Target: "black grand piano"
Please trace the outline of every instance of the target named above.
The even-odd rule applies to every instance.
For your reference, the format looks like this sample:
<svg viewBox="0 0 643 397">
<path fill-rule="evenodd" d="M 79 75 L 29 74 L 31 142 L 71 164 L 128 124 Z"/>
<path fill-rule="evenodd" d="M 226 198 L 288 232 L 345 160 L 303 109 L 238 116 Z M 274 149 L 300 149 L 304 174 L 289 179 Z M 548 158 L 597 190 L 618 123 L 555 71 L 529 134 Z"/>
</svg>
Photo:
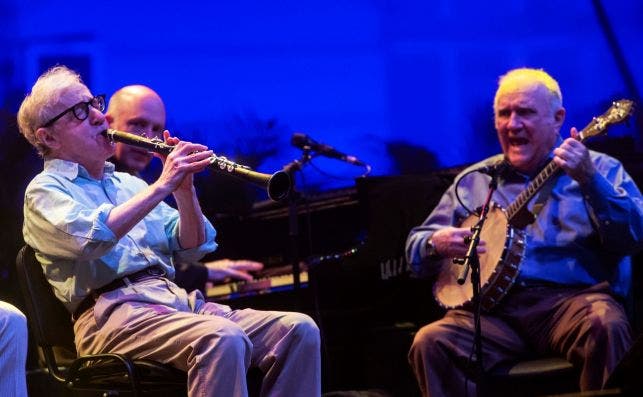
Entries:
<svg viewBox="0 0 643 397">
<path fill-rule="evenodd" d="M 292 246 L 287 205 L 263 201 L 254 205 L 251 210 L 241 214 L 215 216 L 219 247 L 213 258 L 249 258 L 264 262 L 266 267 L 254 282 L 216 285 L 207 289 L 208 298 L 237 308 L 246 307 L 280 310 L 294 310 L 306 312 L 316 320 L 322 332 L 324 363 L 323 367 L 324 391 L 355 389 L 384 389 L 395 395 L 413 396 L 418 393 L 405 357 L 417 327 L 438 318 L 443 313 L 433 301 L 430 281 L 413 278 L 404 256 L 404 244 L 409 230 L 423 221 L 452 181 L 458 170 L 452 169 L 424 175 L 358 178 L 354 187 L 312 195 L 302 195 L 296 206 L 298 234 L 296 239 L 300 282 L 299 288 L 293 288 Z"/>
</svg>

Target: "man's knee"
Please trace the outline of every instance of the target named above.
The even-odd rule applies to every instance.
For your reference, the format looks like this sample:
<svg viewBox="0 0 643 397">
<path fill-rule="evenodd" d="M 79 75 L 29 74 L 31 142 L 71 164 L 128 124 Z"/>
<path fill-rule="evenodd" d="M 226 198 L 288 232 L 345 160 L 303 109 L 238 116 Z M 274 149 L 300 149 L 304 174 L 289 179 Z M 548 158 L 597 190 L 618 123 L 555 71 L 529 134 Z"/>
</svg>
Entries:
<svg viewBox="0 0 643 397">
<path fill-rule="evenodd" d="M 441 337 L 443 334 L 437 324 L 431 323 L 419 329 L 416 333 L 413 340 L 411 347 L 411 355 L 415 352 L 421 352 L 425 354 L 434 349 L 441 343 Z"/>
<path fill-rule="evenodd" d="M 13 306 L 3 302 L 2 306 L 0 306 L 1 311 L 0 314 L 0 328 L 6 335 L 10 335 L 14 338 L 27 337 L 27 321 L 25 315 Z"/>
<path fill-rule="evenodd" d="M 230 322 L 225 324 L 218 324 L 214 325 L 206 323 L 200 326 L 195 327 L 195 331 L 200 333 L 200 337 L 196 340 L 194 345 L 195 351 L 208 355 L 208 354 L 222 356 L 231 361 L 240 360 L 248 361 L 252 350 L 252 344 L 249 338 L 240 327 L 235 324 Z"/>
<path fill-rule="evenodd" d="M 243 330 L 239 326 L 230 324 L 220 328 L 216 331 L 215 336 L 217 338 L 220 345 L 229 346 L 236 346 L 246 348 L 251 348 L 251 344 L 250 340 Z"/>
<path fill-rule="evenodd" d="M 612 343 L 622 339 L 629 339 L 631 335 L 630 325 L 626 315 L 621 305 L 616 302 L 611 297 L 606 299 L 598 299 L 591 302 L 589 306 L 585 317 L 586 331 L 593 340 L 602 340 L 606 342 Z"/>
<path fill-rule="evenodd" d="M 320 344 L 320 333 L 317 325 L 312 318 L 305 314 L 294 312 L 292 313 L 288 313 L 282 320 L 292 329 L 294 334 L 303 342 L 317 346 Z"/>
</svg>

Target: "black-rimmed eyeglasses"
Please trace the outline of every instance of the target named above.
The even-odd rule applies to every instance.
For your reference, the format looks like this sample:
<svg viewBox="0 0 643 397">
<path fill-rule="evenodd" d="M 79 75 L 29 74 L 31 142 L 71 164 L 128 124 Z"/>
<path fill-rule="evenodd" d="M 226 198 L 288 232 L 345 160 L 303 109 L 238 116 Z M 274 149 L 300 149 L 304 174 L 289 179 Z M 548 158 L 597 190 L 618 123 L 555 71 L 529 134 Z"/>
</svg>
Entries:
<svg viewBox="0 0 643 397">
<path fill-rule="evenodd" d="M 49 121 L 42 125 L 42 127 L 48 127 L 61 118 L 68 112 L 72 112 L 77 119 L 82 121 L 88 118 L 89 112 L 89 107 L 90 105 L 101 112 L 105 111 L 105 95 L 101 94 L 94 97 L 87 101 L 80 102 L 76 104 L 65 110 L 51 119 Z"/>
</svg>

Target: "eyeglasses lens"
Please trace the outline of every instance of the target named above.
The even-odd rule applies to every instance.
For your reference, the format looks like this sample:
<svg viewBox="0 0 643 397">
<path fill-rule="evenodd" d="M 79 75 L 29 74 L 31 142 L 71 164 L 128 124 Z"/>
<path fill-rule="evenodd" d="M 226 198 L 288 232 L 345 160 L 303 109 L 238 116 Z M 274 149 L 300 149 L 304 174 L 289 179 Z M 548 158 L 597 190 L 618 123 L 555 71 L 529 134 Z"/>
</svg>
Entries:
<svg viewBox="0 0 643 397">
<path fill-rule="evenodd" d="M 73 107 L 73 113 L 75 117 L 79 120 L 84 120 L 88 117 L 89 111 L 89 104 L 93 107 L 102 112 L 105 107 L 105 99 L 101 96 L 96 96 L 87 102 L 83 102 L 78 104 Z"/>
</svg>

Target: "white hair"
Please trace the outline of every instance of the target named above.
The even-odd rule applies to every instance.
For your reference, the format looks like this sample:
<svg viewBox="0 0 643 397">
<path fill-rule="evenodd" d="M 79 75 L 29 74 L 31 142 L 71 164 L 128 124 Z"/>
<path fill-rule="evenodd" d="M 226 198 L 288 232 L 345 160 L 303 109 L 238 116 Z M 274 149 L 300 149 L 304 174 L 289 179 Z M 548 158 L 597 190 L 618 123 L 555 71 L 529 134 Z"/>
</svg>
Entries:
<svg viewBox="0 0 643 397">
<path fill-rule="evenodd" d="M 31 93 L 27 94 L 20 107 L 18 114 L 18 124 L 20 132 L 37 150 L 40 155 L 44 156 L 48 155 L 50 150 L 44 143 L 39 141 L 35 132 L 54 116 L 54 106 L 59 102 L 60 98 L 69 88 L 83 84 L 82 80 L 79 74 L 65 66 L 55 66 L 44 73 L 40 76 L 32 88 Z"/>
<path fill-rule="evenodd" d="M 498 88 L 495 95 L 494 102 L 494 113 L 497 113 L 497 106 L 500 95 L 504 92 L 513 90 L 517 88 L 523 88 L 530 87 L 535 85 L 544 87 L 548 91 L 550 98 L 550 102 L 553 112 L 562 107 L 562 94 L 558 82 L 546 72 L 542 69 L 526 68 L 518 68 L 509 71 L 499 78 Z"/>
</svg>

